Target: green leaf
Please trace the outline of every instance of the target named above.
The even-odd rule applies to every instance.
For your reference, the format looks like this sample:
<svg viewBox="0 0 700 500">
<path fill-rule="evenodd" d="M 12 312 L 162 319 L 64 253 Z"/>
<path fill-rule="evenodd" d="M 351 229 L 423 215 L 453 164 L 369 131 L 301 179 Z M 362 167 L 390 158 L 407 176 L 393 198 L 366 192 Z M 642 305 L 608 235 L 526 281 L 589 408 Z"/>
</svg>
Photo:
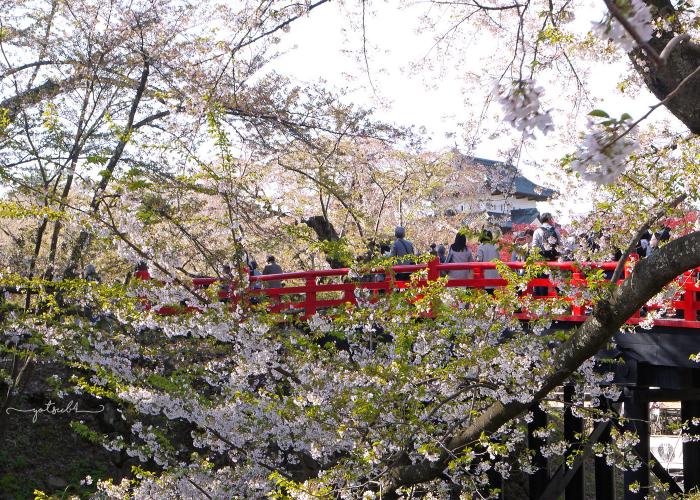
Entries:
<svg viewBox="0 0 700 500">
<path fill-rule="evenodd" d="M 87 163 L 92 164 L 97 164 L 102 165 L 106 163 L 107 163 L 108 159 L 106 156 L 98 154 L 91 154 L 93 155 L 89 155 L 87 159 Z M 102 175 L 101 172 L 100 175 Z"/>
<path fill-rule="evenodd" d="M 622 122 L 627 120 L 631 120 L 632 119 L 631 115 L 627 113 L 623 113 L 620 118 L 621 123 Z"/>
<path fill-rule="evenodd" d="M 610 118 L 609 117 L 608 113 L 600 109 L 595 109 L 588 114 L 591 116 L 606 118 Z"/>
</svg>

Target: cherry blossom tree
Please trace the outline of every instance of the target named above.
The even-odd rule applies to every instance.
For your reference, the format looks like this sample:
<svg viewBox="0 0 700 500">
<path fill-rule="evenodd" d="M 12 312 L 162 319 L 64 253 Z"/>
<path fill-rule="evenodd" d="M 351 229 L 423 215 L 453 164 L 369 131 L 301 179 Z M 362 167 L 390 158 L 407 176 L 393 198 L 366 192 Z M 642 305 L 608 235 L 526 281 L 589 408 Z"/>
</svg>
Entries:
<svg viewBox="0 0 700 500">
<path fill-rule="evenodd" d="M 584 43 L 629 60 L 634 71 L 660 102 L 635 121 L 629 114 L 614 118 L 600 108 L 589 113 L 590 128 L 560 165 L 572 192 L 584 182 L 598 183 L 591 213 L 573 222 L 572 229 L 602 236 L 597 249 L 578 247 L 576 260 L 602 259 L 616 247 L 624 254 L 609 284 L 591 269 L 585 289 L 572 289 L 562 278 L 560 288 L 593 308 L 588 320 L 577 328 L 562 331 L 555 319 L 571 305 L 563 299 L 543 301 L 521 293 L 528 280 L 545 271 L 533 256 L 522 275 L 500 267 L 509 284 L 490 295 L 478 290 L 448 289 L 440 279 L 371 301 L 359 293 L 356 305 L 295 322 L 267 312 L 265 305 L 221 302 L 216 287 L 195 290 L 189 277 L 219 273 L 223 263 L 243 264 L 245 250 L 290 240 L 290 249 L 308 244 L 311 230 L 349 239 L 351 254 L 398 222 L 427 219 L 428 211 L 416 201 L 438 202 L 459 174 L 436 155 L 408 149 L 404 131 L 373 120 L 369 111 L 348 104 L 321 85 L 298 87 L 283 75 L 262 71 L 275 54 L 275 43 L 288 27 L 327 2 L 198 2 L 78 2 L 2 1 L 2 155 L 0 172 L 7 187 L 0 207 L 4 268 L 0 281 L 8 295 L 0 310 L 8 366 L 2 368 L 1 420 L 33 362 L 63 363 L 74 370 L 62 390 L 116 404 L 126 432 L 99 432 L 76 419 L 73 429 L 84 437 L 144 462 L 129 481 L 98 480 L 96 498 L 216 498 L 295 497 L 383 498 L 493 494 L 491 477 L 534 472 L 533 453 L 562 456 L 569 445 L 548 427 L 537 432 L 548 441 L 538 450 L 527 449 L 526 428 L 536 404 L 560 398 L 553 389 L 565 383 L 576 386 L 575 412 L 589 421 L 610 417 L 599 400 L 619 395 L 609 375 L 595 370 L 592 358 L 635 313 L 681 273 L 700 266 L 700 234 L 692 228 L 625 272 L 626 259 L 643 233 L 698 204 L 698 142 L 692 134 L 642 130 L 655 108 L 666 107 L 692 133 L 698 132 L 696 27 L 687 3 L 609 0 Z M 573 77 L 575 93 L 586 94 L 576 66 L 582 44 L 565 31 L 579 4 L 572 2 L 495 2 L 487 5 L 468 0 L 434 3 L 454 15 L 461 30 L 473 20 L 514 44 L 494 93 L 521 142 L 556 133 L 557 119 L 537 78 L 564 65 Z M 628 451 L 634 437 L 622 434 L 600 452 L 621 468 L 638 466 Z M 137 261 L 147 261 L 156 281 L 119 280 Z M 103 258 L 103 283 L 77 277 L 79 266 Z M 179 307 L 182 314 L 163 316 L 155 312 L 163 305 Z M 532 310 L 536 319 L 522 323 L 511 313 Z M 246 276 L 241 267 L 231 287 L 245 289 Z"/>
</svg>

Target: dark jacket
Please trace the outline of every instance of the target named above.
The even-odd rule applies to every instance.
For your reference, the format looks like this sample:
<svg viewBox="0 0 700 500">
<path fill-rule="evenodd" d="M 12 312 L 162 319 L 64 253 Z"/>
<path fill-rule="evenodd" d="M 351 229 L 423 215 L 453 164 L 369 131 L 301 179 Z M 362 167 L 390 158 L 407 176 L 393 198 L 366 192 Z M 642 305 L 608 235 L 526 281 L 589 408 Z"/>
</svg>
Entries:
<svg viewBox="0 0 700 500">
<path fill-rule="evenodd" d="M 262 272 L 263 275 L 279 274 L 283 273 L 281 266 L 276 263 L 266 264 Z M 264 281 L 266 288 L 279 288 L 283 286 L 282 282 L 279 280 Z"/>
</svg>

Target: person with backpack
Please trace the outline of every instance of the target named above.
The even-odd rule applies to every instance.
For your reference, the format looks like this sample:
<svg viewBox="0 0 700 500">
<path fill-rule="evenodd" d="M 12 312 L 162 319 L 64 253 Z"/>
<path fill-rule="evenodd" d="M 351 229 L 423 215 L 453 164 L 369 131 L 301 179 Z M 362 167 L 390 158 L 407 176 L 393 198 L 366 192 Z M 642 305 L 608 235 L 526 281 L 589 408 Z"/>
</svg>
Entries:
<svg viewBox="0 0 700 500">
<path fill-rule="evenodd" d="M 561 236 L 555 225 L 551 213 L 545 212 L 538 217 L 541 224 L 534 232 L 530 250 L 537 250 L 542 258 L 547 262 L 556 261 L 559 255 L 558 248 L 561 242 Z M 549 287 L 545 286 L 534 286 L 534 296 L 547 296 L 549 293 Z M 537 278 L 543 278 L 548 277 L 545 275 L 541 275 Z"/>
<path fill-rule="evenodd" d="M 409 241 L 405 239 L 405 228 L 401 226 L 397 226 L 395 229 L 395 240 L 389 254 L 390 257 L 404 257 L 410 255 L 414 255 L 415 253 L 413 244 Z M 410 273 L 396 273 L 396 279 L 400 281 L 406 281 L 410 280 Z M 399 265 L 409 265 L 414 262 L 409 258 L 399 259 L 397 263 Z"/>
<path fill-rule="evenodd" d="M 447 258 L 445 245 L 441 244 L 439 244 L 437 248 L 437 256 L 439 260 L 440 263 L 445 263 Z"/>
<path fill-rule="evenodd" d="M 531 250 L 537 248 L 540 254 L 545 261 L 556 261 L 559 255 L 559 248 L 561 241 L 561 236 L 557 228 L 555 227 L 553 218 L 550 213 L 546 212 L 539 217 L 541 225 L 534 231 L 531 246 Z"/>
</svg>

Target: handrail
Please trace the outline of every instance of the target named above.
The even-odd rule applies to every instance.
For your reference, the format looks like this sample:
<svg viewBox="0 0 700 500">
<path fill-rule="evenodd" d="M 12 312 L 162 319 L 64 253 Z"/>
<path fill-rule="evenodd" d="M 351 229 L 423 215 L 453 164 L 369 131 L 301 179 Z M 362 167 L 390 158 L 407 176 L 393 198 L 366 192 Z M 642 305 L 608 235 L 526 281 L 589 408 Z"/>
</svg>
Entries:
<svg viewBox="0 0 700 500">
<path fill-rule="evenodd" d="M 411 273 L 427 270 L 427 276 L 417 281 L 421 286 L 452 271 L 463 270 L 471 271 L 471 278 L 449 279 L 445 285 L 449 288 L 460 287 L 490 289 L 506 286 L 507 281 L 501 277 L 485 278 L 484 271 L 498 268 L 497 262 L 441 263 L 436 259 L 427 263 L 399 265 L 359 273 L 349 268 L 302 271 L 266 275 L 250 276 L 248 287 L 242 292 L 233 290 L 233 280 L 213 277 L 194 278 L 192 282 L 195 288 L 204 288 L 217 283 L 231 285 L 219 291 L 219 298 L 226 301 L 257 300 L 263 295 L 269 300 L 268 311 L 275 313 L 293 313 L 307 319 L 320 311 L 347 303 L 357 304 L 356 290 L 361 289 L 368 290 L 372 300 L 377 300 L 382 293 L 386 294 L 411 287 L 411 282 L 396 279 L 397 273 Z M 695 278 L 696 270 L 685 273 L 678 278 L 683 290 L 672 301 L 675 317 L 664 317 L 655 319 L 654 325 L 690 328 L 700 328 L 700 288 Z M 559 279 L 582 289 L 587 284 L 582 272 L 591 269 L 601 269 L 611 274 L 618 262 L 544 262 L 549 270 L 567 273 Z M 538 299 L 559 298 L 557 283 L 544 275 L 530 280 L 524 293 Z M 558 317 L 563 321 L 581 322 L 586 320 L 590 307 L 576 303 L 573 297 L 564 297 L 570 304 L 570 313 Z M 629 324 L 639 324 L 646 321 L 644 314 L 654 310 L 656 306 L 649 306 L 635 313 L 629 320 Z M 182 313 L 182 309 L 164 306 L 156 312 L 166 315 Z M 524 262 L 504 262 L 503 264 L 516 271 L 525 268 Z M 277 280 L 283 283 L 283 287 L 271 287 L 265 283 Z M 520 319 L 532 319 L 527 313 L 516 313 Z M 303 280 L 303 284 L 289 283 Z M 334 278 L 340 278 L 340 282 L 333 282 Z M 625 277 L 630 273 L 626 268 Z"/>
</svg>

